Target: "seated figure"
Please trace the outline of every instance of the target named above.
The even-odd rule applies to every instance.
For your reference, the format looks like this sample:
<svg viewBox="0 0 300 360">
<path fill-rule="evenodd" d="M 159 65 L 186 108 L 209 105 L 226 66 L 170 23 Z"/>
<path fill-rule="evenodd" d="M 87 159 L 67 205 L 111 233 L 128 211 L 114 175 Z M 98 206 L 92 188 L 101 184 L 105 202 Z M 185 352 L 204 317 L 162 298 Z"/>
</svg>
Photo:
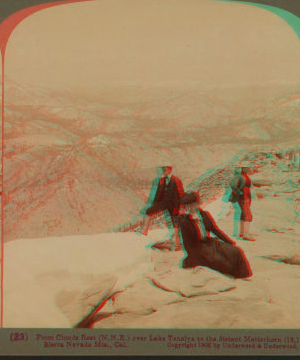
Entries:
<svg viewBox="0 0 300 360">
<path fill-rule="evenodd" d="M 235 242 L 231 240 L 228 236 L 219 229 L 211 215 L 200 208 L 200 199 L 198 193 L 188 193 L 183 196 L 181 200 L 182 208 L 179 217 L 179 226 L 181 237 L 182 245 L 186 253 L 186 257 L 182 261 L 182 268 L 191 268 L 199 266 L 205 266 L 224 274 L 229 275 L 235 278 L 246 278 L 252 276 L 252 271 L 243 251 L 235 245 Z M 211 237 L 212 232 L 217 238 Z"/>
</svg>

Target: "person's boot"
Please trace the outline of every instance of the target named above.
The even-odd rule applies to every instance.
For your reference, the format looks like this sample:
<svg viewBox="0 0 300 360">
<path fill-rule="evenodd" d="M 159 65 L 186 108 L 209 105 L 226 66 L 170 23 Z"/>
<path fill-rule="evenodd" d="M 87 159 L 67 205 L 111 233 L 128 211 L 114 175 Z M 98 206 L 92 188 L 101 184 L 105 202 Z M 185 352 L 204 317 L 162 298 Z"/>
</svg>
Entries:
<svg viewBox="0 0 300 360">
<path fill-rule="evenodd" d="M 150 223 L 150 218 L 151 217 L 147 216 L 144 221 L 143 229 L 141 233 L 141 235 L 147 236 L 148 234 L 149 227 Z"/>
<path fill-rule="evenodd" d="M 179 235 L 178 228 L 176 225 L 174 228 L 174 237 L 175 251 L 180 251 L 181 249 L 181 244 Z"/>
<path fill-rule="evenodd" d="M 244 225 L 244 221 L 240 221 L 240 232 L 239 237 L 242 238 L 243 238 L 245 234 Z"/>
<path fill-rule="evenodd" d="M 243 239 L 249 241 L 255 241 L 255 240 L 249 233 L 250 226 L 250 222 L 245 222 L 244 225 L 244 234 Z"/>
</svg>

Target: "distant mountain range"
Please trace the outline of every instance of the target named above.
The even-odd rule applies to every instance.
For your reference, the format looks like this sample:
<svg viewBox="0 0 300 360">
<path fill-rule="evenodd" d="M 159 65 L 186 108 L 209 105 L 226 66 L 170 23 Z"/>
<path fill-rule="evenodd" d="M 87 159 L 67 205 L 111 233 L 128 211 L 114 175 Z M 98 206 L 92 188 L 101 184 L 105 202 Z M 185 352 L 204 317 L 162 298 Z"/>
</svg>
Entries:
<svg viewBox="0 0 300 360">
<path fill-rule="evenodd" d="M 254 94 L 248 89 L 227 89 L 205 92 L 194 89 L 165 94 L 160 88 L 155 95 L 155 88 L 144 102 L 131 100 L 127 104 L 117 98 L 121 90 L 116 90 L 115 102 L 89 99 L 70 93 L 41 89 L 35 89 L 8 81 L 5 85 L 5 125 L 4 129 L 5 151 L 4 163 L 5 239 L 100 233 L 139 215 L 139 211 L 146 201 L 156 166 L 168 163 L 175 165 L 175 170 L 186 186 L 206 171 L 234 159 L 236 155 L 255 149 L 259 145 L 281 144 L 298 140 L 300 133 L 300 92 L 285 93 L 281 96 L 270 96 L 268 101 L 260 99 L 259 93 Z M 128 89 L 133 93 L 140 94 L 139 89 Z"/>
</svg>

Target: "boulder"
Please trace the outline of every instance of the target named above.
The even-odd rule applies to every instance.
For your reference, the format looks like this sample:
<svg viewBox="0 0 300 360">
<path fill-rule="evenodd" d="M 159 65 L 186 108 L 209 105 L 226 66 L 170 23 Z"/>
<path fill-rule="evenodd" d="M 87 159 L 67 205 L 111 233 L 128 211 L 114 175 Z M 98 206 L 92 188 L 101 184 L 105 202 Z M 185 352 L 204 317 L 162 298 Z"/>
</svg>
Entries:
<svg viewBox="0 0 300 360">
<path fill-rule="evenodd" d="M 9 242 L 5 244 L 4 285 L 4 327 L 17 327 L 64 328 L 76 326 L 82 320 L 90 316 L 102 306 L 107 298 L 115 292 L 127 287 L 149 271 L 150 262 L 149 251 L 140 237 L 132 233 L 122 234 L 118 233 L 87 236 L 76 236 L 56 238 L 32 239 L 23 239 Z"/>
</svg>

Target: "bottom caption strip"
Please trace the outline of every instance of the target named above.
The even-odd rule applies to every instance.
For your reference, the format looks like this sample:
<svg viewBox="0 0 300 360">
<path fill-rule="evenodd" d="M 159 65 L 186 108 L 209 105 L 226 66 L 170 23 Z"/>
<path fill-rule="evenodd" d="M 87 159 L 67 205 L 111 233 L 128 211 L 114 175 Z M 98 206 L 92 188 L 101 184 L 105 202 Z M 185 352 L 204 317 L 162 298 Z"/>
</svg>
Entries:
<svg viewBox="0 0 300 360">
<path fill-rule="evenodd" d="M 273 330 L 268 331 L 264 330 L 257 334 L 250 334 L 239 332 L 228 334 L 215 331 L 209 334 L 202 330 L 190 330 L 186 332 L 177 330 L 152 331 L 144 330 L 129 330 L 125 331 L 111 330 L 106 332 L 90 330 L 86 331 L 56 330 L 36 329 L 20 331 L 14 331 L 3 329 L 0 333 L 0 342 L 2 354 L 29 354 L 33 355 L 42 353 L 49 354 L 133 354 L 195 354 L 243 354 L 247 355 L 256 354 L 286 354 L 293 355 L 300 354 L 300 338 L 299 331 L 294 331 L 281 334 L 272 334 Z"/>
<path fill-rule="evenodd" d="M 142 337 L 136 336 L 131 338 L 127 335 L 88 335 L 84 334 L 80 335 L 66 336 L 59 334 L 56 336 L 48 336 L 37 334 L 35 340 L 41 342 L 43 347 L 88 347 L 113 348 L 126 348 L 134 344 L 139 343 L 152 344 L 162 343 L 168 348 L 180 349 L 201 348 L 214 348 L 218 349 L 223 348 L 241 348 L 288 349 L 297 349 L 297 345 L 299 344 L 299 338 L 289 337 L 282 338 L 256 337 L 247 336 L 233 337 L 219 336 L 219 338 L 210 336 L 206 337 L 178 336 L 171 335 L 163 336 L 146 336 Z"/>
</svg>

